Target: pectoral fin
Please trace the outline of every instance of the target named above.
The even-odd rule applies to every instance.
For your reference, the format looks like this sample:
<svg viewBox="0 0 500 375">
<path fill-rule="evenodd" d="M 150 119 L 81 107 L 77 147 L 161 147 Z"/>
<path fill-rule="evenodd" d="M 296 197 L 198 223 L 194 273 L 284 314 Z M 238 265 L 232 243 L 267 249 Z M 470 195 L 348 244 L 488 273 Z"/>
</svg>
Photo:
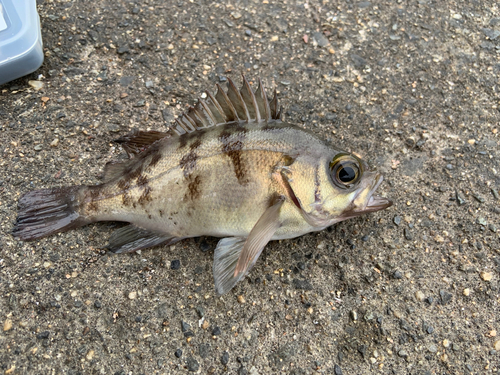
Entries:
<svg viewBox="0 0 500 375">
<path fill-rule="evenodd" d="M 279 211 L 284 201 L 280 198 L 271 206 L 267 209 L 250 232 L 248 238 L 238 237 L 225 238 L 220 240 L 215 250 L 214 259 L 214 266 L 213 270 L 216 290 L 219 295 L 225 294 L 234 287 L 234 285 L 246 275 L 254 265 L 266 244 L 267 244 L 281 224 L 279 221 Z"/>
</svg>

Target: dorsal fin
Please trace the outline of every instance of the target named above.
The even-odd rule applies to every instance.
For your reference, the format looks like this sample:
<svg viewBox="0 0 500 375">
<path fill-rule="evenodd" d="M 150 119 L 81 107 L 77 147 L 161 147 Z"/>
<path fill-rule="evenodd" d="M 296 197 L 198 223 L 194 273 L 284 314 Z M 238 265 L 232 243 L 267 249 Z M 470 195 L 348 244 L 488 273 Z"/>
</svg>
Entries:
<svg viewBox="0 0 500 375">
<path fill-rule="evenodd" d="M 167 132 L 151 131 L 145 131 L 133 130 L 131 133 L 115 140 L 115 142 L 120 143 L 130 157 L 131 157 L 140 153 L 157 141 L 166 137 L 173 135 Z"/>
<path fill-rule="evenodd" d="M 126 160 L 128 161 L 121 162 L 113 161 L 109 162 L 105 165 L 104 170 L 102 176 L 103 182 L 106 183 L 116 178 L 124 175 L 126 169 L 133 164 L 136 160 Z"/>
<path fill-rule="evenodd" d="M 278 107 L 278 101 L 275 89 L 273 99 L 269 101 L 266 94 L 265 89 L 260 78 L 258 80 L 258 87 L 254 92 L 245 76 L 242 74 L 243 82 L 241 90 L 238 90 L 232 80 L 228 77 L 228 88 L 227 93 L 223 90 L 219 84 L 216 84 L 217 90 L 215 96 L 207 91 L 207 100 L 199 99 L 195 107 L 190 107 L 186 113 L 176 120 L 176 125 L 173 129 L 179 135 L 192 132 L 198 129 L 225 124 L 232 122 L 256 122 L 276 120 L 281 120 L 281 108 Z"/>
<path fill-rule="evenodd" d="M 271 114 L 270 106 L 267 97 L 266 93 L 260 78 L 258 79 L 259 85 L 255 92 L 255 96 L 256 102 L 259 112 L 261 119 L 267 121 L 272 119 Z"/>
<path fill-rule="evenodd" d="M 273 99 L 269 101 L 266 94 L 265 89 L 260 78 L 258 78 L 258 86 L 254 93 L 246 77 L 242 74 L 243 82 L 241 90 L 237 89 L 233 81 L 228 78 L 228 89 L 226 93 L 219 84 L 216 84 L 217 91 L 214 96 L 206 90 L 207 99 L 200 99 L 194 107 L 190 106 L 188 110 L 175 120 L 175 123 L 170 126 L 170 132 L 146 131 L 135 131 L 117 140 L 123 147 L 130 157 L 140 153 L 157 141 L 166 137 L 179 136 L 201 129 L 236 122 L 255 122 L 281 120 L 281 110 L 278 106 L 277 94 L 275 89 Z M 110 166 L 111 174 L 116 174 L 115 170 L 120 168 L 116 166 Z"/>
</svg>

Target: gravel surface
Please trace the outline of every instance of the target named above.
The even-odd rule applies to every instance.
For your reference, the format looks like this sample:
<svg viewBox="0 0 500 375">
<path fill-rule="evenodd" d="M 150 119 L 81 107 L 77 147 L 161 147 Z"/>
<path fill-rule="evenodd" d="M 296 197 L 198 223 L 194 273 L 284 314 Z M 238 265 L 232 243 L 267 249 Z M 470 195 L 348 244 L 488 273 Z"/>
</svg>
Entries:
<svg viewBox="0 0 500 375">
<path fill-rule="evenodd" d="M 197 374 L 500 374 L 500 199 L 499 131 L 500 125 L 500 7 L 496 1 L 290 1 L 252 0 L 221 3 L 200 1 L 42 0 L 39 4 L 46 60 L 40 71 L 0 87 L 0 370 L 7 374 Z M 102 249 L 116 224 L 96 224 L 34 242 L 20 242 L 11 236 L 19 195 L 31 189 L 76 184 L 97 184 L 105 162 L 126 157 L 114 140 L 134 128 L 162 130 L 205 90 L 232 77 L 239 83 L 242 71 L 251 81 L 260 75 L 270 91 L 276 87 L 285 110 L 285 119 L 314 131 L 336 145 L 360 154 L 387 176 L 380 190 L 395 201 L 391 209 L 344 222 L 324 231 L 269 244 L 251 274 L 224 297 L 215 296 L 211 267 L 216 238 L 193 239 L 131 255 L 112 256 Z"/>
</svg>

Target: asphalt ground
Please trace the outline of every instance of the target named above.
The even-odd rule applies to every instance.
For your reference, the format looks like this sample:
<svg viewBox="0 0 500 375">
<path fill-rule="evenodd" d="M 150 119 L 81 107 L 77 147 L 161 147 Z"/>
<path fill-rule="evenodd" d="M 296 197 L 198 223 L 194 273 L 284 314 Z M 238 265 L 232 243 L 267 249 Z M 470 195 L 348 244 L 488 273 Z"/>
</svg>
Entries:
<svg viewBox="0 0 500 375">
<path fill-rule="evenodd" d="M 199 2 L 46 0 L 39 3 L 46 62 L 37 72 L 0 87 L 0 368 L 6 374 L 223 374 L 500 374 L 500 248 L 499 233 L 500 7 L 496 1 L 271 1 Z M 380 192 L 394 200 L 394 206 L 384 211 L 340 223 L 330 229 L 291 240 L 270 243 L 248 277 L 222 298 L 215 295 L 211 267 L 216 238 L 194 239 L 129 255 L 111 256 L 103 248 L 116 224 L 97 224 L 34 242 L 22 242 L 11 237 L 19 195 L 32 189 L 77 184 L 97 184 L 105 162 L 125 158 L 125 153 L 113 140 L 135 128 L 163 130 L 205 91 L 230 77 L 240 83 L 242 72 L 253 82 L 260 76 L 270 92 L 276 87 L 287 120 L 311 130 L 337 146 L 357 153 L 386 175 Z"/>
</svg>

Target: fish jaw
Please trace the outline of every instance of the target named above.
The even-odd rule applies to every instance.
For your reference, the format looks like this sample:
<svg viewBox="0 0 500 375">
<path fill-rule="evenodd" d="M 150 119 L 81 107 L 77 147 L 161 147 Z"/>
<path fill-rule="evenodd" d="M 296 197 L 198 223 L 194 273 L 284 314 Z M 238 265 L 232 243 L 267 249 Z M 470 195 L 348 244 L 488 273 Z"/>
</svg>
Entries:
<svg viewBox="0 0 500 375">
<path fill-rule="evenodd" d="M 351 205 L 337 218 L 336 222 L 363 215 L 364 214 L 379 211 L 387 208 L 393 205 L 393 202 L 387 198 L 375 195 L 374 194 L 383 181 L 383 177 L 380 173 L 368 172 L 374 176 L 368 179 L 366 185 L 357 190 Z"/>
</svg>

